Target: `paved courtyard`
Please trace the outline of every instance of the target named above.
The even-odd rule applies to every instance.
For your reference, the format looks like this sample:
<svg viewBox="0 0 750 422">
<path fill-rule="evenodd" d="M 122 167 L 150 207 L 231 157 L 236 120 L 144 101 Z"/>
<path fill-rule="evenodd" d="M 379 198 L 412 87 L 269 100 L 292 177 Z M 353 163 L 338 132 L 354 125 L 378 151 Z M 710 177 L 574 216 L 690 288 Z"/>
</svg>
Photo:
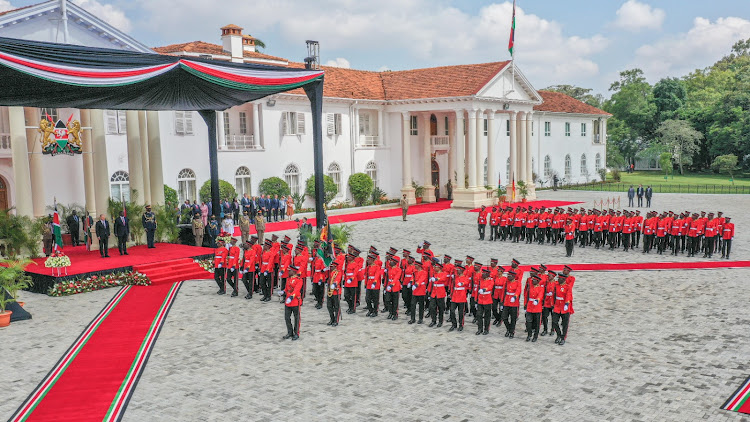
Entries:
<svg viewBox="0 0 750 422">
<path fill-rule="evenodd" d="M 568 343 L 560 348 L 548 336 L 535 343 L 526 343 L 522 334 L 511 340 L 501 336 L 504 331 L 492 326 L 489 336 L 475 336 L 472 327 L 460 333 L 397 321 L 344 314 L 339 328 L 326 327 L 327 311 L 314 309 L 309 302 L 303 306 L 301 341 L 284 341 L 283 304 L 216 296 L 214 283 L 209 281 L 184 282 L 126 412 L 125 421 L 346 420 L 539 420 L 562 421 L 641 420 L 645 421 L 750 420 L 747 416 L 718 409 L 750 373 L 749 269 L 578 273 L 575 291 L 576 314 L 572 317 Z M 579 248 L 569 260 L 561 247 L 477 241 L 475 215 L 458 209 L 411 216 L 405 224 L 398 218 L 356 222 L 353 243 L 365 249 L 372 243 L 384 252 L 389 246 L 414 249 L 422 239 L 430 240 L 436 253 L 462 257 L 469 253 L 485 264 L 492 256 L 507 264 L 514 256 L 524 264 L 685 261 L 701 259 Z M 35 319 L 0 330 L 0 348 L 7 362 L 0 378 L 7 392 L 0 404 L 0 417 L 9 417 L 115 292 L 111 289 L 61 299 L 27 293 L 22 295 Z M 745 231 L 750 224 L 748 196 L 664 195 L 654 197 L 654 209 L 724 211 L 738 225 L 732 260 L 750 260 Z M 581 192 L 542 192 L 541 199 L 585 201 L 588 208 L 604 194 Z"/>
</svg>

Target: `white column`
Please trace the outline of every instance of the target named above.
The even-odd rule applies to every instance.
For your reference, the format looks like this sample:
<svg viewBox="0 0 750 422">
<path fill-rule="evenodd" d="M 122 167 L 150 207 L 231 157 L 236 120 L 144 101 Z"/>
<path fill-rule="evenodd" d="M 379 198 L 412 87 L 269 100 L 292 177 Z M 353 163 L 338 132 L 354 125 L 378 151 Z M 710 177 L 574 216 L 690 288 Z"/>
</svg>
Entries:
<svg viewBox="0 0 750 422">
<path fill-rule="evenodd" d="M 431 177 L 431 150 L 430 139 L 431 135 L 430 130 L 430 114 L 423 114 L 422 134 L 423 142 L 422 141 L 423 153 L 423 184 L 426 190 L 432 185 Z"/>
<path fill-rule="evenodd" d="M 226 136 L 229 135 L 225 133 L 225 118 L 227 118 L 225 115 L 226 111 L 219 111 L 216 113 L 217 121 L 217 126 L 218 132 L 217 130 L 218 150 L 226 149 Z"/>
<path fill-rule="evenodd" d="M 607 132 L 607 119 L 603 118 L 602 119 L 600 123 L 600 142 L 605 145 L 607 138 L 606 140 Z"/>
<path fill-rule="evenodd" d="M 483 188 L 484 184 L 483 176 L 484 174 L 484 163 L 482 151 L 480 142 L 483 138 L 484 120 L 484 114 L 482 110 L 477 110 L 476 131 L 476 174 L 477 186 Z"/>
<path fill-rule="evenodd" d="M 495 129 L 495 110 L 487 110 L 488 126 L 487 152 L 488 168 L 488 185 L 496 189 L 497 175 L 495 169 L 495 158 L 494 145 L 496 140 Z"/>
<path fill-rule="evenodd" d="M 45 188 L 44 167 L 41 143 L 37 141 L 37 130 L 33 128 L 26 129 L 27 146 L 28 150 L 31 154 L 28 156 L 29 164 L 31 186 L 33 194 L 32 197 L 33 215 L 37 217 L 47 215 L 46 208 Z M 40 119 L 40 114 L 39 109 L 30 107 L 24 107 L 24 112 L 25 120 L 29 126 L 37 126 Z M 57 122 L 52 122 L 53 125 Z"/>
<path fill-rule="evenodd" d="M 532 128 L 533 116 L 531 112 L 526 112 L 525 123 L 524 131 L 526 140 L 526 180 L 529 185 L 534 184 L 533 173 L 532 158 L 533 154 L 532 143 L 533 140 L 532 135 Z M 539 166 L 540 162 L 537 162 L 537 166 Z"/>
<path fill-rule="evenodd" d="M 107 152 L 105 135 L 104 116 L 103 110 L 90 110 L 92 129 L 93 168 L 95 187 L 95 213 L 94 220 L 97 221 L 99 214 L 108 214 L 108 206 L 110 194 L 110 177 L 107 166 Z"/>
<path fill-rule="evenodd" d="M 477 118 L 477 110 L 473 109 L 468 112 L 469 121 L 468 128 L 468 155 L 467 159 L 468 163 L 468 167 L 469 189 L 477 189 L 477 126 L 476 122 Z"/>
<path fill-rule="evenodd" d="M 509 152 L 510 162 L 510 171 L 509 178 L 507 182 L 509 187 L 512 185 L 512 180 L 519 180 L 517 170 L 517 155 L 518 155 L 516 131 L 516 112 L 510 112 L 509 116 L 510 122 L 509 126 L 510 128 Z M 508 193 L 508 197 L 511 198 L 512 194 L 509 190 Z"/>
<path fill-rule="evenodd" d="M 385 131 L 384 128 L 384 113 L 382 109 L 378 111 L 377 115 L 378 123 L 378 133 L 379 145 L 385 145 L 384 138 Z"/>
<path fill-rule="evenodd" d="M 85 129 L 81 132 L 82 150 L 82 155 L 84 178 L 85 204 L 85 210 L 89 212 L 96 210 L 95 193 L 95 188 L 92 149 L 92 136 L 91 129 Z M 91 110 L 84 109 L 80 111 L 81 120 L 80 120 L 82 128 L 91 128 Z"/>
<path fill-rule="evenodd" d="M 149 141 L 148 144 L 150 181 L 151 199 L 152 205 L 165 205 L 164 190 L 164 186 L 162 160 L 162 154 L 160 140 L 159 111 L 146 111 L 147 123 L 147 129 Z"/>
<path fill-rule="evenodd" d="M 457 139 L 455 136 L 454 130 L 452 130 L 450 116 L 443 117 L 443 121 L 448 120 L 446 123 L 445 131 L 449 136 L 449 154 L 448 161 L 449 163 L 448 176 L 455 191 L 457 184 L 454 180 L 454 175 L 457 167 L 456 164 L 456 151 Z"/>
<path fill-rule="evenodd" d="M 408 112 L 403 112 L 402 115 L 403 120 L 402 143 L 402 190 L 408 189 L 412 189 L 411 179 L 410 136 L 410 116 Z"/>
<path fill-rule="evenodd" d="M 525 126 L 526 116 L 524 112 L 519 112 L 517 123 L 517 133 L 518 155 L 517 161 L 518 171 L 516 179 L 518 181 L 526 181 L 526 173 L 527 175 L 526 162 L 527 154 L 526 141 Z"/>
<path fill-rule="evenodd" d="M 139 204 L 145 204 L 144 199 L 144 189 L 143 176 L 142 159 L 140 137 L 140 131 L 138 119 L 138 112 L 129 110 L 126 113 L 127 143 L 129 183 L 131 194 L 131 200 Z"/>
<path fill-rule="evenodd" d="M 151 194 L 150 173 L 148 143 L 148 135 L 146 111 L 138 111 L 138 117 L 141 152 L 141 156 L 143 180 L 143 199 L 146 204 L 150 204 L 152 200 Z"/>
<path fill-rule="evenodd" d="M 454 144 L 453 148 L 456 150 L 454 156 L 456 161 L 455 166 L 457 176 L 456 185 L 453 190 L 465 190 L 465 148 L 466 146 L 464 132 L 464 110 L 456 110 L 455 113 L 454 136 Z"/>
<path fill-rule="evenodd" d="M 258 147 L 262 146 L 260 135 L 259 114 L 258 110 L 259 104 L 251 103 L 252 107 L 253 129 L 253 137 L 254 139 L 253 144 Z"/>
<path fill-rule="evenodd" d="M 24 108 L 14 106 L 9 108 L 9 120 L 11 143 L 11 148 L 15 191 L 15 203 L 16 215 L 33 217 L 33 212 L 32 191 L 30 173 L 27 138 L 26 134 L 24 114 Z"/>
</svg>

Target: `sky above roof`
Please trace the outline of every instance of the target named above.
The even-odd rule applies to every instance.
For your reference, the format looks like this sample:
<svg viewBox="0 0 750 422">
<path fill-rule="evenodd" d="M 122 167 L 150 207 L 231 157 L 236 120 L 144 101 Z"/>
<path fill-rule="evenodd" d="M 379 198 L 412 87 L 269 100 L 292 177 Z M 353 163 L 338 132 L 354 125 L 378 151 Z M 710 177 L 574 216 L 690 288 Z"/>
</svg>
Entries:
<svg viewBox="0 0 750 422">
<path fill-rule="evenodd" d="M 320 41 L 322 63 L 366 70 L 401 70 L 436 66 L 500 61 L 510 59 L 507 49 L 513 1 L 385 0 L 370 2 L 350 0 L 223 0 L 219 3 L 200 0 L 72 0 L 78 4 L 144 43 L 154 47 L 197 40 L 220 43 L 220 27 L 232 23 L 244 27 L 244 32 L 260 39 L 267 45 L 264 53 L 300 62 L 306 55 L 305 39 Z M 608 97 L 608 88 L 622 70 L 640 67 L 652 83 L 663 77 L 683 75 L 697 68 L 707 67 L 729 52 L 733 43 L 750 37 L 750 0 L 612 0 L 602 1 L 518 0 L 516 16 L 516 63 L 537 89 L 556 84 L 571 84 L 589 88 Z M 0 11 L 40 2 L 31 0 L 0 0 Z"/>
</svg>

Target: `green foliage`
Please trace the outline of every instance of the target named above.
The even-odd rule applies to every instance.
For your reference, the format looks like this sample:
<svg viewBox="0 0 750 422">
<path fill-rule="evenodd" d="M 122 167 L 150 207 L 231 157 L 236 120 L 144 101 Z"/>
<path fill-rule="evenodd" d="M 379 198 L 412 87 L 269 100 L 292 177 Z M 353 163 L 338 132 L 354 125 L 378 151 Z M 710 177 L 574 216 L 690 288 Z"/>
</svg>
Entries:
<svg viewBox="0 0 750 422">
<path fill-rule="evenodd" d="M 353 198 L 358 205 L 364 204 L 370 196 L 374 187 L 374 183 L 370 176 L 365 173 L 355 173 L 350 176 L 348 183 Z"/>
<path fill-rule="evenodd" d="M 619 169 L 613 168 L 610 172 L 613 180 L 616 182 L 620 182 L 621 180 L 621 172 Z"/>
<path fill-rule="evenodd" d="M 591 94 L 592 89 L 579 87 L 571 85 L 554 85 L 546 88 L 544 90 L 562 93 L 595 107 L 600 108 L 603 106 L 604 100 L 602 94 Z"/>
<path fill-rule="evenodd" d="M 608 137 L 607 142 L 612 142 L 617 146 L 626 159 L 631 159 L 653 139 L 656 126 L 656 116 L 657 110 L 653 101 L 652 86 L 646 81 L 641 69 L 633 69 L 620 72 L 620 80 L 613 83 L 609 90 L 614 92 L 609 100 L 604 104 L 604 109 L 614 115 L 608 122 Z"/>
<path fill-rule="evenodd" d="M 338 192 L 338 188 L 332 177 L 324 174 L 324 203 L 327 204 L 335 197 Z M 305 186 L 306 184 L 305 194 L 310 197 L 315 198 L 315 176 L 313 175 L 306 180 Z"/>
<path fill-rule="evenodd" d="M 371 203 L 374 205 L 378 205 L 384 203 L 386 200 L 386 192 L 381 189 L 377 187 L 376 187 L 372 190 L 371 199 Z"/>
<path fill-rule="evenodd" d="M 674 161 L 678 164 L 680 170 L 680 174 L 684 174 L 684 165 L 691 165 L 693 154 L 697 152 L 700 147 L 699 143 L 703 137 L 701 133 L 692 128 L 689 122 L 684 120 L 675 120 L 671 119 L 661 123 L 657 131 L 661 144 L 665 146 L 668 151 L 672 153 Z"/>
<path fill-rule="evenodd" d="M 676 78 L 663 78 L 653 86 L 653 99 L 656 110 L 656 117 L 657 121 L 662 122 L 666 120 L 678 118 L 679 111 L 682 109 L 687 95 L 687 91 L 683 82 Z"/>
<path fill-rule="evenodd" d="M 600 179 L 602 182 L 606 181 L 607 168 L 601 168 L 596 172 L 598 172 Z"/>
<path fill-rule="evenodd" d="M 417 183 L 416 181 L 412 180 L 412 186 L 415 190 L 415 198 L 419 198 L 423 196 L 424 191 L 424 187 L 418 184 Z"/>
<path fill-rule="evenodd" d="M 42 225 L 47 221 L 46 217 L 39 219 L 40 223 L 25 216 L 18 216 L 7 210 L 0 210 L 0 239 L 5 239 L 7 244 L 6 253 L 12 259 L 17 257 L 23 250 L 27 250 L 32 257 L 38 254 Z"/>
<path fill-rule="evenodd" d="M 290 194 L 290 189 L 288 184 L 283 179 L 276 177 L 272 177 L 263 179 L 259 185 L 259 192 L 264 195 L 275 195 L 284 196 Z"/>
<path fill-rule="evenodd" d="M 734 172 L 737 168 L 738 158 L 736 155 L 730 154 L 725 155 L 717 156 L 714 160 L 712 164 L 712 168 L 720 173 L 729 174 L 733 184 L 734 182 Z"/>
<path fill-rule="evenodd" d="M 345 250 L 353 234 L 354 230 L 354 226 L 350 225 L 340 224 L 330 225 L 330 236 L 334 243 L 340 247 Z"/>
<path fill-rule="evenodd" d="M 296 213 L 300 213 L 303 208 L 304 200 L 305 200 L 305 196 L 299 193 L 295 193 L 291 195 L 291 196 L 294 203 L 294 208 Z"/>
<path fill-rule="evenodd" d="M 28 260 L 5 260 L 0 267 L 0 312 L 4 312 L 8 304 L 16 301 L 18 291 L 29 287 L 33 285 L 32 281 L 30 276 L 26 275 L 24 268 L 32 261 Z M 8 291 L 9 295 L 7 297 L 3 289 Z"/>
<path fill-rule="evenodd" d="M 665 179 L 672 171 L 672 154 L 669 152 L 662 152 L 659 157 L 659 162 L 660 166 L 665 173 Z"/>
<path fill-rule="evenodd" d="M 233 200 L 237 196 L 235 188 L 232 184 L 224 180 L 219 179 L 219 184 L 220 200 Z M 199 193 L 199 197 L 201 202 L 207 202 L 211 201 L 211 181 L 207 180 L 201 187 Z M 217 205 L 211 204 L 215 207 Z"/>
<path fill-rule="evenodd" d="M 164 190 L 165 206 L 172 208 L 177 208 L 179 205 L 178 194 L 176 190 L 172 188 L 165 184 L 164 186 Z"/>
<path fill-rule="evenodd" d="M 177 223 L 179 216 L 179 212 L 176 207 L 156 205 L 151 207 L 156 216 L 157 224 L 154 236 L 157 241 L 173 243 L 177 242 L 179 238 L 179 228 L 177 227 Z"/>
<path fill-rule="evenodd" d="M 521 180 L 520 180 L 516 183 L 519 195 L 524 199 L 528 196 L 529 190 L 528 192 L 528 187 L 525 181 Z"/>
<path fill-rule="evenodd" d="M 71 215 L 73 210 L 75 210 L 79 216 L 83 216 L 85 211 L 83 206 L 79 204 L 75 203 L 65 205 L 57 202 L 58 213 L 60 218 L 61 231 L 64 233 L 68 233 L 70 232 L 69 228 L 67 224 L 67 218 Z M 47 206 L 46 210 L 50 215 L 54 213 L 54 206 Z"/>
</svg>

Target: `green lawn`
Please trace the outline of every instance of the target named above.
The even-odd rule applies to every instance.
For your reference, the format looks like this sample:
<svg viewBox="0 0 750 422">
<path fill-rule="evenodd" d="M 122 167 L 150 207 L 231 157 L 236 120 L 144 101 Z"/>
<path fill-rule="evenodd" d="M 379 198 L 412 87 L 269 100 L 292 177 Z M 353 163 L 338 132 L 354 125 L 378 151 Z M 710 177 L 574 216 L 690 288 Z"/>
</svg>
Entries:
<svg viewBox="0 0 750 422">
<path fill-rule="evenodd" d="M 612 182 L 610 173 L 606 184 L 596 183 L 577 185 L 563 186 L 562 189 L 616 192 L 626 192 L 632 184 L 636 189 L 639 184 L 643 184 L 644 188 L 650 185 L 655 193 L 685 193 L 718 194 L 750 194 L 750 179 L 744 178 L 740 179 L 736 178 L 732 184 L 727 175 L 707 174 L 698 174 L 694 173 L 682 175 L 674 174 L 665 179 L 663 173 L 650 171 L 638 171 L 631 174 L 621 171 L 621 182 Z"/>
</svg>

